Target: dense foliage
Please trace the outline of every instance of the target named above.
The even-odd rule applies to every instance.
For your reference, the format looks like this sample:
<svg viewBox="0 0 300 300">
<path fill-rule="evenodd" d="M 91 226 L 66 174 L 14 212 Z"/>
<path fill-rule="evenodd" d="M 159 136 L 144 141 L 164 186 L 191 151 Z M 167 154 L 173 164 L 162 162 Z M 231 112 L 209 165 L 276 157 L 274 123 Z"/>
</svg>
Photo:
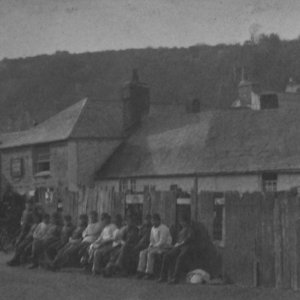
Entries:
<svg viewBox="0 0 300 300">
<path fill-rule="evenodd" d="M 109 51 L 93 53 L 73 54 L 66 52 L 58 52 L 53 55 L 43 55 L 34 57 L 9 60 L 5 59 L 0 62 L 0 131 L 9 131 L 27 128 L 35 121 L 39 122 L 86 96 L 92 96 L 111 101 L 120 99 L 119 90 L 123 82 L 129 79 L 132 67 L 137 67 L 142 80 L 148 83 L 151 89 L 151 102 L 168 103 L 180 103 L 192 98 L 200 98 L 202 109 L 228 107 L 236 97 L 238 83 L 241 77 L 241 67 L 245 65 L 248 76 L 260 82 L 264 88 L 279 91 L 284 89 L 289 77 L 300 80 L 300 40 L 283 41 L 275 34 L 267 36 L 262 36 L 258 42 L 247 42 L 243 45 L 218 45 L 214 46 L 198 45 L 187 48 L 134 49 L 119 51 Z"/>
</svg>

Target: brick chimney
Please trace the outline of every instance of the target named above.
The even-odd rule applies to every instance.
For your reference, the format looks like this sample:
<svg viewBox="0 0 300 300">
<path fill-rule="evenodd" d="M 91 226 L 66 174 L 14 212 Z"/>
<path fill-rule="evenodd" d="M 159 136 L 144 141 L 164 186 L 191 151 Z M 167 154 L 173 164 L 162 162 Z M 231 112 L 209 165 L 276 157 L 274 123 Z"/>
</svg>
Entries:
<svg viewBox="0 0 300 300">
<path fill-rule="evenodd" d="M 150 103 L 150 91 L 147 85 L 139 80 L 138 70 L 133 68 L 131 81 L 124 84 L 122 90 L 123 112 L 123 116 L 124 128 L 126 131 L 137 125 L 141 122 L 142 118 L 149 113 Z"/>
</svg>

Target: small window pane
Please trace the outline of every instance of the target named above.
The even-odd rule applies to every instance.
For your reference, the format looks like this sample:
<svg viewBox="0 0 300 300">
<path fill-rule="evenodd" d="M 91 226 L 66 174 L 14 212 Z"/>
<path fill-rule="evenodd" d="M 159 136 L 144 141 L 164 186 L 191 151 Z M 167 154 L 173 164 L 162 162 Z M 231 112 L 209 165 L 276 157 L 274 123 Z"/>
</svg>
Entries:
<svg viewBox="0 0 300 300">
<path fill-rule="evenodd" d="M 42 146 L 44 147 L 39 147 L 35 148 L 35 173 L 50 171 L 50 148 L 47 146 Z"/>
<path fill-rule="evenodd" d="M 277 174 L 275 173 L 265 173 L 263 174 L 262 175 L 262 180 L 263 190 L 266 192 L 276 192 L 277 190 Z"/>
<path fill-rule="evenodd" d="M 23 173 L 23 162 L 22 158 L 16 158 L 11 160 L 11 175 L 13 178 L 17 178 L 22 177 Z"/>
</svg>

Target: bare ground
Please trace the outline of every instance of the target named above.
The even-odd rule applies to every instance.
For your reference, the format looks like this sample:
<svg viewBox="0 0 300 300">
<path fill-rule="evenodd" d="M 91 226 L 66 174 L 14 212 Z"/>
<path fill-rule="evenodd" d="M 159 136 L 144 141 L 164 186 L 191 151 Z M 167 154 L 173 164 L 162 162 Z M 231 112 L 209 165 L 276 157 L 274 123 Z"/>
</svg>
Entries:
<svg viewBox="0 0 300 300">
<path fill-rule="evenodd" d="M 203 299 L 208 300 L 233 300 L 237 299 L 246 300 L 269 300 L 284 299 L 293 300 L 300 299 L 300 293 L 285 290 L 245 288 L 233 285 L 213 286 L 181 284 L 175 286 L 171 286 L 150 281 L 138 280 L 132 278 L 128 279 L 121 278 L 105 279 L 88 275 L 79 270 L 70 269 L 57 273 L 49 272 L 41 269 L 33 270 L 29 270 L 23 267 L 17 268 L 6 267 L 5 262 L 11 257 L 0 253 L 0 300 L 14 300 L 18 299 L 23 300 L 84 300 L 88 299 L 107 300 L 114 299 L 135 300 L 139 299 L 146 300 L 150 299 L 163 300 Z"/>
</svg>

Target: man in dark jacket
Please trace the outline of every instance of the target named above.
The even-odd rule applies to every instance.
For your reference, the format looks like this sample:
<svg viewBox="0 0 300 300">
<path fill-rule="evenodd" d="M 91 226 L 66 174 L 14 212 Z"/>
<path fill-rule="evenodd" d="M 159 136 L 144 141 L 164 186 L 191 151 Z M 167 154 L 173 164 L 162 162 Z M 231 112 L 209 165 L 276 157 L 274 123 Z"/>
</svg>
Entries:
<svg viewBox="0 0 300 300">
<path fill-rule="evenodd" d="M 19 243 L 15 250 L 15 254 L 11 260 L 7 262 L 7 265 L 12 266 L 17 266 L 25 262 L 28 257 L 29 256 L 32 245 L 33 239 L 33 234 L 36 228 L 40 222 L 41 221 L 40 216 L 36 215 L 33 215 L 33 223 L 29 231 L 21 243 Z"/>
<path fill-rule="evenodd" d="M 79 216 L 78 226 L 76 228 L 72 233 L 71 237 L 69 239 L 68 243 L 63 246 L 58 252 L 54 260 L 48 265 L 49 269 L 54 270 L 52 271 L 57 270 L 71 263 L 74 259 L 78 259 L 79 261 L 79 258 L 77 254 L 78 246 L 81 244 L 82 240 L 82 235 L 88 224 L 88 216 L 85 214 L 83 214 Z"/>
<path fill-rule="evenodd" d="M 168 273 L 170 272 L 171 274 L 170 278 L 169 283 L 174 283 L 172 284 L 178 283 L 180 275 L 188 258 L 194 255 L 195 247 L 195 234 L 193 229 L 191 225 L 190 218 L 183 214 L 180 218 L 181 231 L 179 232 L 176 244 L 169 251 L 164 254 L 161 269 L 160 275 L 159 282 L 163 282 L 167 280 Z"/>
<path fill-rule="evenodd" d="M 141 227 L 139 231 L 139 241 L 133 250 L 137 253 L 145 249 L 149 246 L 150 240 L 150 236 L 152 225 L 152 216 L 149 214 L 148 213 L 145 217 L 145 219 L 144 223 Z"/>
<path fill-rule="evenodd" d="M 51 215 L 51 219 L 49 227 L 41 240 L 37 240 L 33 242 L 32 249 L 32 265 L 28 268 L 33 269 L 38 267 L 42 256 L 44 257 L 44 253 L 47 248 L 51 245 L 55 243 L 60 240 L 61 230 L 62 229 L 61 224 L 61 218 L 60 214 L 55 212 Z"/>
<path fill-rule="evenodd" d="M 119 236 L 119 240 L 114 249 L 111 253 L 109 261 L 104 271 L 104 276 L 112 276 L 115 272 L 119 271 L 124 275 L 133 274 L 135 271 L 137 266 L 138 254 L 134 251 L 134 247 L 137 245 L 139 238 L 139 231 L 136 225 L 136 217 L 133 215 L 129 215 L 127 218 L 127 225 L 120 229 Z"/>
</svg>

